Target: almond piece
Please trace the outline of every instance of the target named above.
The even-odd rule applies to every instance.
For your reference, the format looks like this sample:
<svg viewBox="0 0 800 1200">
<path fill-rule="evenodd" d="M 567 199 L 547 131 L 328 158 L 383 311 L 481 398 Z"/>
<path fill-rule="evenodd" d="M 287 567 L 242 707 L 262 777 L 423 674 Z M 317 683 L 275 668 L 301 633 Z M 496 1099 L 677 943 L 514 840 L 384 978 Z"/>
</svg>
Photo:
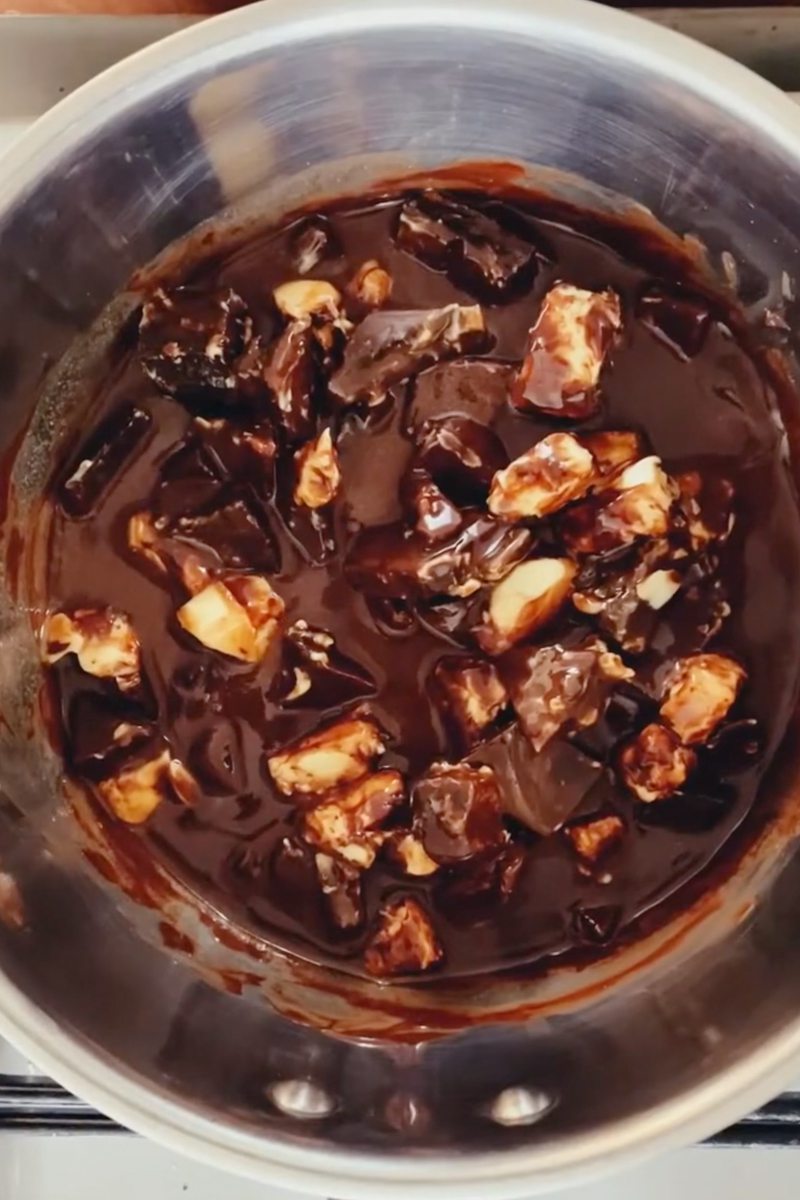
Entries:
<svg viewBox="0 0 800 1200">
<path fill-rule="evenodd" d="M 97 791 L 101 799 L 119 819 L 128 824 L 141 824 L 149 818 L 161 802 L 169 793 L 170 765 L 172 760 L 169 751 L 165 749 L 155 758 L 123 769 L 119 774 L 98 784 Z"/>
<path fill-rule="evenodd" d="M 398 865 L 407 875 L 415 877 L 427 877 L 439 870 L 439 864 L 429 856 L 421 840 L 412 833 L 404 830 L 397 830 L 390 834 L 385 843 L 385 851 L 390 859 Z"/>
<path fill-rule="evenodd" d="M 208 648 L 246 662 L 257 663 L 263 659 L 279 628 L 279 623 L 284 611 L 284 602 L 273 590 L 266 579 L 259 576 L 232 575 L 207 585 L 176 611 L 178 622 L 190 634 Z"/>
<path fill-rule="evenodd" d="M 619 768 L 623 783 L 644 803 L 650 803 L 666 799 L 681 788 L 696 765 L 697 757 L 693 750 L 683 745 L 673 731 L 660 723 L 651 723 L 644 728 L 622 750 L 619 757 Z"/>
<path fill-rule="evenodd" d="M 599 404 L 598 389 L 599 378 L 607 354 L 617 337 L 622 325 L 621 303 L 614 291 L 594 292 L 559 282 L 546 295 L 537 320 L 530 331 L 525 356 L 512 393 L 512 401 L 517 408 L 544 412 L 552 416 L 581 420 L 595 412 Z"/>
<path fill-rule="evenodd" d="M 722 654 L 704 653 L 685 658 L 676 664 L 667 681 L 659 714 L 685 744 L 705 743 L 729 712 L 746 678 L 746 672 L 740 664 Z"/>
<path fill-rule="evenodd" d="M 504 469 L 494 475 L 488 500 L 489 510 L 495 515 L 508 520 L 519 520 L 544 517 L 586 494 L 596 477 L 596 465 L 592 454 L 570 433 L 554 433 L 543 438 Z"/>
<path fill-rule="evenodd" d="M 486 660 L 445 656 L 436 663 L 432 679 L 432 690 L 442 706 L 444 722 L 464 752 L 475 745 L 498 719 L 509 702 L 508 693 L 494 665 Z"/>
<path fill-rule="evenodd" d="M 295 458 L 296 481 L 294 491 L 294 499 L 296 503 L 314 509 L 327 505 L 335 498 L 341 482 L 341 474 L 336 446 L 333 442 L 331 429 L 326 429 L 314 440 L 309 442 L 296 453 Z"/>
<path fill-rule="evenodd" d="M 348 285 L 348 291 L 364 304 L 374 308 L 381 307 L 387 300 L 391 294 L 393 283 L 391 275 L 381 266 L 377 260 L 372 259 L 363 263 Z"/>
<path fill-rule="evenodd" d="M 625 833 L 624 821 L 618 815 L 607 815 L 593 819 L 576 822 L 564 828 L 564 834 L 579 857 L 588 863 L 595 864 L 619 844 Z"/>
<path fill-rule="evenodd" d="M 277 307 L 282 314 L 294 320 L 300 320 L 313 316 L 320 316 L 336 319 L 341 313 L 341 294 L 335 286 L 327 281 L 310 279 L 303 279 L 286 282 L 274 289 L 273 296 Z"/>
<path fill-rule="evenodd" d="M 133 691 L 141 685 L 141 663 L 139 642 L 128 615 L 106 607 L 102 609 L 78 609 L 71 615 L 59 611 L 47 617 L 42 630 L 42 658 L 45 663 L 53 664 L 69 653 L 74 653 L 82 670 L 98 678 L 113 678 L 121 692 Z"/>
<path fill-rule="evenodd" d="M 382 908 L 379 914 L 377 927 L 365 951 L 364 960 L 366 971 L 375 976 L 387 976 L 425 971 L 442 959 L 443 952 L 430 919 L 418 901 L 411 898 L 391 902 Z"/>
<path fill-rule="evenodd" d="M 568 559 L 540 558 L 526 561 L 518 565 L 493 588 L 482 624 L 475 629 L 474 634 L 480 645 L 488 654 L 497 655 L 543 626 L 554 617 L 568 597 L 576 571 L 575 565 Z"/>
<path fill-rule="evenodd" d="M 614 475 L 623 468 L 642 457 L 643 442 L 639 434 L 633 431 L 605 430 L 580 436 L 579 441 L 594 457 L 599 476 Z"/>
<path fill-rule="evenodd" d="M 363 870 L 372 866 L 383 838 L 376 831 L 405 796 L 405 783 L 398 771 L 386 770 L 362 778 L 340 788 L 324 798 L 322 802 L 305 814 L 303 825 L 303 837 L 314 846 Z"/>
<path fill-rule="evenodd" d="M 373 720 L 365 717 L 353 717 L 342 719 L 304 738 L 267 759 L 268 770 L 278 790 L 288 796 L 295 794 L 322 794 L 334 788 L 356 780 L 367 774 L 372 763 L 384 750 L 379 728 Z"/>
</svg>

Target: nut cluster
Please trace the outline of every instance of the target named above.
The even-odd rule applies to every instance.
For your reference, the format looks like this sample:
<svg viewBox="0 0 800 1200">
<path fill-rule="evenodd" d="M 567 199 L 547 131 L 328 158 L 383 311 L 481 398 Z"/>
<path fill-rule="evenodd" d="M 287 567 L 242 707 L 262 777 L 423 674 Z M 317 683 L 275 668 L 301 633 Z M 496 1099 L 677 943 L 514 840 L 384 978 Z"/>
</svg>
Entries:
<svg viewBox="0 0 800 1200">
<path fill-rule="evenodd" d="M 296 807 L 295 839 L 311 857 L 328 920 L 340 932 L 365 930 L 364 878 L 378 860 L 392 865 L 400 890 L 386 897 L 365 937 L 364 964 L 377 977 L 428 971 L 445 955 L 422 886 L 467 870 L 481 876 L 499 904 L 509 902 L 525 873 L 520 824 L 540 836 L 557 835 L 583 873 L 605 866 L 627 838 L 637 803 L 653 805 L 689 788 L 705 747 L 727 719 L 747 678 L 742 664 L 701 644 L 677 660 L 657 687 L 639 666 L 660 613 L 715 576 L 718 550 L 733 529 L 733 492 L 727 481 L 672 476 L 637 431 L 575 427 L 602 412 L 602 383 L 622 342 L 626 320 L 620 296 L 556 280 L 543 297 L 506 397 L 513 411 L 551 420 L 555 427 L 511 460 L 493 424 L 470 413 L 438 415 L 409 424 L 410 460 L 400 489 L 398 521 L 345 534 L 336 516 L 348 482 L 339 440 L 350 417 L 392 403 L 428 367 L 492 348 L 489 313 L 481 304 L 450 303 L 431 310 L 392 309 L 393 276 L 378 260 L 367 260 L 340 286 L 322 276 L 330 232 L 321 218 L 297 230 L 296 273 L 271 295 L 278 333 L 265 342 L 236 292 L 157 289 L 143 305 L 139 341 L 142 369 L 161 392 L 187 406 L 193 416 L 186 438 L 160 465 L 158 483 L 146 506 L 129 518 L 126 543 L 134 562 L 173 593 L 176 636 L 229 669 L 262 671 L 268 697 L 288 710 L 300 706 L 320 716 L 312 732 L 288 744 L 264 745 L 264 768 L 277 794 Z M 345 579 L 376 609 L 388 603 L 433 627 L 446 611 L 449 652 L 441 654 L 427 682 L 454 760 L 433 762 L 419 777 L 408 779 L 384 757 L 395 748 L 369 704 L 375 683 L 367 669 L 341 652 L 331 632 L 288 617 L 281 591 L 280 537 L 289 537 L 312 566 L 340 558 Z M 393 253 L 407 253 L 489 303 L 500 303 L 530 286 L 539 265 L 533 246 L 477 208 L 434 192 L 406 201 L 399 214 Z M 194 804 L 202 786 L 146 721 L 135 737 L 123 728 L 92 787 L 120 821 L 141 824 L 163 803 Z M 139 640 L 125 612 L 83 608 L 49 614 L 42 629 L 43 658 L 51 665 L 73 654 L 80 669 L 137 700 L 147 693 Z M 108 429 L 63 485 L 67 511 L 89 511 L 105 485 L 101 468 L 148 434 L 148 422 L 130 412 L 117 432 Z M 602 762 L 581 741 L 600 724 L 621 688 L 636 692 L 652 708 Z M 611 770 L 635 802 L 629 814 L 585 805 L 594 783 Z"/>
</svg>

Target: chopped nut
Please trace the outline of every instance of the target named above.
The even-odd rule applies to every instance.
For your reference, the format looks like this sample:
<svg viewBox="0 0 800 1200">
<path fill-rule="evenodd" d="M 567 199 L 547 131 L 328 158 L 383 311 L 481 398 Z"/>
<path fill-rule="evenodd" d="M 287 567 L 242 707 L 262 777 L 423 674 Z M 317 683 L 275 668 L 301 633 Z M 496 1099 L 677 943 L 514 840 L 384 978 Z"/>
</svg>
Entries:
<svg viewBox="0 0 800 1200">
<path fill-rule="evenodd" d="M 730 482 L 723 478 L 699 474 L 693 471 L 677 476 L 676 481 L 680 493 L 679 506 L 685 516 L 692 549 L 699 554 L 714 542 L 723 542 L 730 534 L 736 521 L 732 509 L 734 490 Z"/>
<path fill-rule="evenodd" d="M 382 306 L 390 296 L 393 284 L 392 277 L 375 259 L 364 262 L 355 275 L 348 286 L 348 290 L 359 300 L 370 307 L 377 308 Z"/>
<path fill-rule="evenodd" d="M 405 796 L 405 783 L 398 771 L 386 770 L 356 780 L 337 789 L 325 797 L 323 801 L 305 815 L 302 835 L 313 845 L 362 869 L 371 867 L 384 837 L 377 830 Z"/>
<path fill-rule="evenodd" d="M 538 558 L 519 564 L 493 588 L 483 622 L 474 632 L 481 647 L 488 653 L 495 655 L 502 653 L 514 644 L 543 626 L 555 616 L 569 595 L 576 568 L 568 559 Z"/>
<path fill-rule="evenodd" d="M 461 750 L 466 751 L 478 742 L 494 724 L 508 704 L 508 694 L 494 665 L 479 659 L 446 656 L 437 662 L 433 675 L 434 690 L 442 699 L 446 724 L 450 725 Z"/>
<path fill-rule="evenodd" d="M 483 313 L 479 306 L 464 306 L 449 304 L 439 309 L 372 311 L 361 321 L 347 344 L 342 365 L 331 377 L 330 392 L 344 405 L 362 402 L 372 406 L 383 402 L 391 385 L 416 374 L 438 361 L 485 348 L 489 340 Z"/>
<path fill-rule="evenodd" d="M 588 863 L 595 864 L 619 844 L 625 832 L 625 824 L 618 815 L 607 815 L 573 823 L 564 828 L 564 834 L 579 857 Z"/>
<path fill-rule="evenodd" d="M 364 917 L 361 883 L 361 870 L 327 854 L 317 853 L 315 857 L 315 865 L 328 912 L 334 925 L 341 930 L 356 929 L 362 924 Z"/>
<path fill-rule="evenodd" d="M 279 630 L 279 623 L 284 611 L 284 602 L 273 590 L 266 579 L 253 575 L 231 575 L 207 585 L 176 611 L 176 616 L 182 628 L 210 649 L 250 663 L 261 662 Z"/>
<path fill-rule="evenodd" d="M 436 861 L 443 863 L 457 862 L 505 842 L 506 836 L 502 820 L 500 796 L 494 770 L 485 765 L 434 763 L 416 783 L 413 790 L 414 827 L 428 854 Z"/>
<path fill-rule="evenodd" d="M 494 476 L 488 500 L 488 507 L 493 514 L 511 520 L 544 517 L 586 494 L 595 479 L 596 469 L 594 456 L 570 433 L 553 433 L 544 438 Z"/>
<path fill-rule="evenodd" d="M 665 799 L 681 788 L 696 765 L 696 755 L 694 751 L 682 745 L 677 736 L 664 725 L 653 722 L 640 731 L 638 735 L 623 748 L 619 757 L 619 768 L 623 783 L 644 803 L 650 803 Z"/>
<path fill-rule="evenodd" d="M 294 492 L 294 502 L 314 509 L 322 507 L 333 500 L 342 481 L 337 452 L 330 429 L 325 429 L 315 440 L 306 444 L 295 456 L 296 482 Z"/>
<path fill-rule="evenodd" d="M 636 591 L 639 598 L 655 610 L 659 610 L 667 604 L 679 590 L 681 585 L 681 578 L 674 570 L 664 569 L 659 569 L 647 575 L 636 586 Z"/>
<path fill-rule="evenodd" d="M 548 292 L 536 322 L 530 331 L 526 353 L 512 395 L 513 402 L 519 409 L 532 409 L 568 419 L 582 419 L 594 413 L 598 406 L 598 382 L 605 359 L 621 328 L 622 321 L 620 299 L 612 290 L 596 293 L 559 282 Z"/>
<path fill-rule="evenodd" d="M 746 671 L 734 660 L 719 654 L 705 653 L 685 658 L 677 663 L 667 681 L 660 711 L 661 715 L 683 742 L 690 744 L 706 742 L 726 716 L 733 704 L 746 678 Z"/>
<path fill-rule="evenodd" d="M 141 824 L 149 818 L 161 802 L 169 793 L 171 754 L 165 749 L 155 758 L 126 768 L 113 778 L 102 781 L 96 786 L 99 796 L 115 815 L 128 824 Z"/>
<path fill-rule="evenodd" d="M 564 725 L 577 728 L 593 725 L 602 714 L 614 684 L 632 677 L 634 673 L 598 638 L 573 648 L 566 648 L 560 645 L 545 646 L 519 651 L 508 665 L 510 695 L 522 728 L 536 751 L 540 751 Z"/>
<path fill-rule="evenodd" d="M 366 970 L 374 976 L 387 976 L 425 971 L 442 959 L 443 952 L 430 919 L 418 901 L 411 897 L 391 902 L 383 907 L 379 914 L 377 928 L 366 949 L 364 959 Z"/>
<path fill-rule="evenodd" d="M 393 862 L 399 865 L 406 874 L 417 877 L 426 877 L 433 874 L 439 870 L 439 864 L 429 856 L 421 840 L 412 833 L 405 830 L 396 830 L 389 835 L 385 843 L 385 851 Z"/>
<path fill-rule="evenodd" d="M 575 553 L 598 554 L 629 544 L 640 538 L 660 538 L 669 532 L 670 515 L 676 494 L 675 485 L 662 469 L 658 456 L 648 456 L 626 467 L 610 481 L 606 489 L 568 512 L 561 526 L 563 535 L 570 549 Z"/>
<path fill-rule="evenodd" d="M 355 781 L 367 774 L 372 763 L 384 749 L 379 728 L 373 719 L 365 717 L 351 717 L 342 719 L 304 738 L 285 749 L 268 757 L 267 766 L 270 774 L 279 791 L 286 795 L 299 794 L 321 794 L 343 784 Z"/>
<path fill-rule="evenodd" d="M 42 633 L 43 645 L 43 660 L 50 665 L 68 654 L 74 653 L 82 670 L 98 678 L 113 678 L 121 692 L 135 691 L 141 684 L 141 664 L 139 643 L 129 617 L 125 614 L 107 608 L 102 610 L 90 609 L 77 609 L 71 616 L 63 612 L 52 613 L 45 621 Z"/>
<path fill-rule="evenodd" d="M 594 457 L 598 473 L 602 476 L 614 475 L 623 468 L 642 457 L 643 442 L 639 434 L 632 431 L 605 430 L 580 436 L 579 441 Z"/>
<path fill-rule="evenodd" d="M 302 279 L 285 283 L 274 289 L 273 296 L 277 307 L 282 314 L 294 320 L 301 320 L 314 316 L 322 316 L 335 319 L 340 315 L 341 305 L 341 294 L 333 284 L 322 280 Z"/>
</svg>

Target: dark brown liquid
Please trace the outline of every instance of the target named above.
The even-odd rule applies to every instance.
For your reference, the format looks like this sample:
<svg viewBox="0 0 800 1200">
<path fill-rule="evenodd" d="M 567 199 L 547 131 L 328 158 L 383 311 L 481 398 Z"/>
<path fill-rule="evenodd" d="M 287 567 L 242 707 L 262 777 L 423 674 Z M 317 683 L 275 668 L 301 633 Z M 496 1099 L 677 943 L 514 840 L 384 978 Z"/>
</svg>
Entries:
<svg viewBox="0 0 800 1200">
<path fill-rule="evenodd" d="M 176 596 L 146 573 L 124 548 L 128 514 L 148 506 L 160 464 L 184 435 L 192 416 L 182 404 L 159 393 L 143 374 L 135 350 L 121 338 L 99 404 L 96 421 L 131 402 L 151 412 L 153 432 L 143 451 L 121 472 L 94 516 L 71 520 L 56 507 L 51 537 L 49 607 L 112 606 L 129 612 L 141 640 L 145 673 L 173 753 L 193 770 L 213 729 L 220 753 L 233 760 L 233 790 L 209 786 L 195 809 L 165 801 L 138 835 L 191 886 L 233 917 L 300 955 L 361 971 L 362 947 L 381 901 L 393 894 L 418 894 L 432 914 L 447 955 L 436 975 L 486 971 L 579 947 L 625 928 L 704 869 L 753 806 L 759 781 L 786 723 L 797 686 L 800 523 L 764 381 L 751 357 L 720 318 L 712 321 L 697 353 L 688 358 L 634 315 L 642 293 L 659 283 L 636 265 L 636 239 L 631 236 L 631 262 L 592 239 L 528 214 L 524 222 L 540 256 L 534 285 L 512 303 L 484 307 L 495 348 L 482 359 L 433 368 L 368 416 L 347 414 L 339 441 L 344 485 L 335 507 L 340 550 L 359 526 L 390 522 L 399 516 L 398 483 L 413 450 L 405 430 L 411 410 L 479 413 L 498 389 L 504 392 L 544 293 L 558 279 L 598 290 L 611 286 L 623 297 L 625 333 L 603 378 L 603 414 L 579 428 L 631 428 L 642 432 L 669 472 L 697 469 L 729 478 L 735 486 L 736 529 L 722 551 L 720 573 L 732 612 L 712 645 L 741 659 L 750 676 L 734 716 L 758 719 L 767 749 L 755 761 L 737 762 L 736 737 L 718 755 L 708 754 L 695 789 L 662 804 L 639 805 L 607 778 L 607 800 L 628 822 L 628 834 L 603 879 L 581 875 L 572 851 L 558 834 L 543 839 L 514 828 L 526 858 L 515 891 L 506 904 L 465 904 L 458 875 L 445 869 L 429 880 L 410 880 L 382 858 L 366 877 L 367 920 L 363 930 L 344 936 L 330 928 L 313 875 L 279 859 L 280 842 L 294 829 L 295 805 L 275 793 L 265 769 L 265 752 L 304 734 L 321 722 L 318 711 L 281 711 L 267 699 L 274 660 L 254 669 L 205 651 L 180 632 L 174 620 Z M 403 636 L 386 637 L 341 573 L 341 554 L 325 566 L 308 566 L 278 520 L 273 521 L 283 560 L 274 584 L 286 602 L 288 622 L 301 618 L 332 633 L 340 651 L 363 665 L 378 683 L 371 707 L 392 738 L 386 761 L 413 776 L 435 759 L 456 759 L 426 685 L 438 657 L 464 651 L 418 624 Z M 329 216 L 344 253 L 310 273 L 344 287 L 363 260 L 377 258 L 393 276 L 392 308 L 424 308 L 477 299 L 394 246 L 392 236 L 399 200 L 332 208 Z M 193 269 L 192 283 L 230 286 L 243 297 L 263 335 L 274 330 L 270 290 L 297 275 L 285 228 L 258 237 L 228 257 Z M 643 663 L 645 675 L 701 644 L 702 602 L 682 596 L 660 618 Z M 512 458 L 556 426 L 503 405 L 494 426 Z M 77 696 L 91 691 L 108 698 L 115 690 L 87 677 L 68 659 L 56 669 L 65 722 Z"/>
</svg>

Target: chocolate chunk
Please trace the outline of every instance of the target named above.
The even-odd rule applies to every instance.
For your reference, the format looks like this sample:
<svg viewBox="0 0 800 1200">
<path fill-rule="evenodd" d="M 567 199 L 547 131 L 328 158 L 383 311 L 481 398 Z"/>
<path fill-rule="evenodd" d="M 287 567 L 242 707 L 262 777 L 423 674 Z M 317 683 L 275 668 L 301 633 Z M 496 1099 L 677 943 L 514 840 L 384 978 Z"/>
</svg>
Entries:
<svg viewBox="0 0 800 1200">
<path fill-rule="evenodd" d="M 414 530 L 429 542 L 438 542 L 449 538 L 464 524 L 461 512 L 443 493 L 424 466 L 416 466 L 409 471 L 401 482 L 401 499 L 404 508 L 409 514 Z"/>
<path fill-rule="evenodd" d="M 417 603 L 414 610 L 419 623 L 435 635 L 446 639 L 457 645 L 473 646 L 472 630 L 479 620 L 483 596 L 479 593 L 472 597 L 439 599 L 422 601 Z"/>
<path fill-rule="evenodd" d="M 683 583 L 682 572 L 686 565 L 685 560 L 671 559 L 668 543 L 658 543 L 629 569 L 615 570 L 612 563 L 602 570 L 602 564 L 594 563 L 578 577 L 572 597 L 573 604 L 582 613 L 594 618 L 601 631 L 631 654 L 641 654 L 648 648 L 661 611 L 678 593 Z"/>
<path fill-rule="evenodd" d="M 478 209 L 433 192 L 427 192 L 403 205 L 399 215 L 396 239 L 400 247 L 435 269 L 444 271 L 456 286 L 483 296 L 490 302 L 503 302 L 531 285 L 535 272 L 535 257 L 533 247 L 500 225 L 495 219 Z"/>
<path fill-rule="evenodd" d="M 153 499 L 153 513 L 156 518 L 162 517 L 169 521 L 212 504 L 220 494 L 223 480 L 219 467 L 200 444 L 192 439 L 182 444 L 162 462 L 159 472 L 159 481 Z"/>
<path fill-rule="evenodd" d="M 440 863 L 456 862 L 503 843 L 505 839 L 497 784 L 491 767 L 439 763 L 433 765 L 414 785 L 412 796 L 415 830 L 430 857 Z"/>
<path fill-rule="evenodd" d="M 418 375 L 413 384 L 413 395 L 408 414 L 408 431 L 416 435 L 426 422 L 448 417 L 465 417 L 482 425 L 491 426 L 497 417 L 506 407 L 515 371 L 509 364 L 493 361 L 460 359 L 434 366 Z"/>
<path fill-rule="evenodd" d="M 228 478 L 238 485 L 249 485 L 261 500 L 270 500 L 274 492 L 276 443 L 272 424 L 265 418 L 246 420 L 196 418 L 190 430 L 202 444 L 205 454 L 220 476 Z M 186 505 L 185 512 L 204 503 L 200 500 L 195 504 Z"/>
<path fill-rule="evenodd" d="M 435 893 L 437 903 L 445 910 L 450 921 L 461 926 L 494 919 L 498 905 L 504 905 L 513 895 L 526 860 L 524 848 L 513 844 L 509 844 L 501 848 L 488 851 L 450 868 Z"/>
<path fill-rule="evenodd" d="M 622 911 L 619 906 L 611 905 L 599 905 L 601 906 L 576 907 L 573 914 L 573 927 L 575 935 L 578 941 L 594 945 L 606 945 L 612 940 L 618 929 L 622 918 Z"/>
<path fill-rule="evenodd" d="M 508 462 L 502 442 L 488 427 L 466 417 L 448 417 L 432 421 L 423 426 L 419 435 L 417 462 L 428 471 L 435 482 L 450 499 L 460 506 L 485 502 L 494 477 Z"/>
<path fill-rule="evenodd" d="M 407 602 L 401 599 L 385 596 L 366 595 L 364 598 L 366 607 L 377 630 L 384 635 L 391 638 L 406 638 L 411 636 L 417 631 L 419 623 L 417 615 Z"/>
<path fill-rule="evenodd" d="M 323 216 L 318 214 L 302 218 L 293 227 L 290 237 L 290 255 L 300 275 L 308 274 L 324 260 L 334 261 L 340 258 L 342 253 L 341 246 L 329 221 Z"/>
<path fill-rule="evenodd" d="M 534 539 L 529 530 L 513 529 L 488 515 L 471 518 L 450 540 L 433 545 L 425 538 L 399 524 L 374 527 L 363 531 L 352 543 L 345 562 L 345 574 L 353 587 L 370 595 L 397 597 L 401 599 L 438 595 L 469 596 L 478 591 L 484 583 L 500 578 L 528 553 Z"/>
<path fill-rule="evenodd" d="M 361 878 L 362 873 L 359 869 L 328 854 L 317 852 L 314 858 L 321 888 L 329 918 L 336 929 L 343 931 L 354 930 L 363 924 L 365 914 L 362 895 Z"/>
<path fill-rule="evenodd" d="M 554 737 L 540 752 L 536 751 L 519 727 L 515 726 L 472 753 L 471 760 L 490 763 L 494 768 L 500 791 L 503 810 L 536 833 L 546 836 L 558 829 L 574 814 L 603 775 L 602 765 L 588 757 L 567 741 Z"/>
<path fill-rule="evenodd" d="M 131 405 L 126 405 L 112 413 L 92 434 L 71 464 L 59 488 L 59 501 L 64 512 L 73 517 L 84 517 L 90 514 L 121 473 L 141 450 L 152 426 L 152 416 L 147 410 Z"/>
<path fill-rule="evenodd" d="M 244 792 L 246 782 L 242 758 L 243 754 L 241 736 L 236 726 L 230 722 L 217 720 L 192 745 L 187 760 L 189 768 L 200 781 L 214 791 L 227 794 Z"/>
<path fill-rule="evenodd" d="M 311 627 L 303 620 L 297 620 L 286 632 L 283 642 L 280 668 L 270 688 L 270 699 L 286 708 L 325 711 L 371 695 L 376 691 L 376 682 L 367 669 L 338 650 L 332 637 L 324 630 Z"/>
<path fill-rule="evenodd" d="M 374 405 L 383 401 L 392 385 L 416 374 L 440 360 L 486 349 L 491 342 L 479 306 L 466 307 L 450 304 L 439 309 L 376 311 L 368 314 L 355 330 L 347 343 L 342 364 L 330 381 L 330 393 L 343 404 L 365 403 Z"/>
<path fill-rule="evenodd" d="M 70 705 L 67 719 L 68 733 L 68 759 L 73 768 L 87 779 L 98 780 L 114 772 L 124 758 L 134 752 L 141 752 L 145 744 L 156 737 L 156 727 L 144 717 L 140 708 L 122 703 L 115 703 L 111 697 L 94 693 L 79 693 Z"/>
<path fill-rule="evenodd" d="M 274 536 L 263 518 L 259 517 L 243 497 L 239 496 L 216 508 L 192 515 L 178 517 L 163 530 L 167 537 L 189 543 L 201 550 L 210 551 L 222 567 L 237 570 L 252 569 L 274 574 L 280 567 L 280 552 Z"/>
<path fill-rule="evenodd" d="M 451 736 L 460 751 L 465 752 L 483 738 L 496 731 L 497 724 L 508 704 L 508 695 L 494 664 L 482 660 L 457 656 L 445 656 L 436 663 L 431 683 L 432 691 Z"/>
<path fill-rule="evenodd" d="M 568 733 L 570 740 L 591 758 L 608 763 L 620 743 L 633 737 L 637 731 L 653 721 L 657 714 L 657 701 L 630 682 L 621 682 L 614 685 L 596 721 L 587 726 L 579 726 Z"/>
<path fill-rule="evenodd" d="M 509 658 L 504 670 L 512 701 L 522 727 L 534 748 L 539 752 L 564 726 L 573 728 L 594 724 L 602 714 L 612 687 L 618 682 L 632 676 L 632 672 L 599 640 L 568 648 L 559 644 L 522 650 Z"/>
<path fill-rule="evenodd" d="M 316 410 L 319 390 L 317 346 L 310 319 L 291 321 L 270 350 L 263 371 L 263 378 L 268 388 L 272 403 L 273 414 L 286 439 L 291 443 L 303 442 L 312 438 L 316 431 Z"/>
<path fill-rule="evenodd" d="M 637 317 L 681 360 L 686 362 L 701 351 L 711 324 L 711 314 L 707 305 L 703 300 L 683 294 L 668 294 L 658 291 L 649 291 L 641 296 L 637 309 Z"/>
<path fill-rule="evenodd" d="M 230 404 L 236 402 L 236 385 L 235 363 L 251 339 L 252 323 L 242 299 L 228 287 L 211 291 L 180 287 L 168 293 L 160 288 L 144 303 L 140 325 L 139 351 L 144 372 L 162 391 L 188 403 L 220 402 Z"/>
</svg>

